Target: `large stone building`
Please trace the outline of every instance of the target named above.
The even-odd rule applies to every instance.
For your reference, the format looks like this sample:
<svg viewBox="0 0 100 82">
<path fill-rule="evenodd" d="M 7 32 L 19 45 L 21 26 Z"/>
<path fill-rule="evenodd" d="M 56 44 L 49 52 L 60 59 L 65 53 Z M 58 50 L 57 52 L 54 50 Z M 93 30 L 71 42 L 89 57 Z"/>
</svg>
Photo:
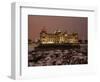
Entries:
<svg viewBox="0 0 100 82">
<path fill-rule="evenodd" d="M 55 44 L 68 43 L 78 43 L 78 33 L 73 33 L 69 34 L 66 32 L 62 32 L 59 30 L 57 30 L 53 33 L 49 33 L 45 30 L 41 30 L 40 35 L 40 40 L 41 44 Z"/>
</svg>

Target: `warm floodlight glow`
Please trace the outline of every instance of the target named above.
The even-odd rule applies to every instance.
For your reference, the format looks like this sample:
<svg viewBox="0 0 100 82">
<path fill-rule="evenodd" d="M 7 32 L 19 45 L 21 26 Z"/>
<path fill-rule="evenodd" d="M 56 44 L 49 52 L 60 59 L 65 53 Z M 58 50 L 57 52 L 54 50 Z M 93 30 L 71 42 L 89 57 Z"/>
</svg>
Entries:
<svg viewBox="0 0 100 82">
<path fill-rule="evenodd" d="M 40 36 L 40 42 L 43 44 L 53 44 L 57 43 L 55 44 L 60 43 L 78 43 L 78 34 L 76 33 L 67 34 L 64 32 L 62 32 L 58 30 L 56 31 L 54 32 L 56 33 L 47 33 L 47 31 L 43 32 L 45 31 L 41 31 Z M 77 38 L 76 39 L 76 37 L 77 37 Z"/>
</svg>

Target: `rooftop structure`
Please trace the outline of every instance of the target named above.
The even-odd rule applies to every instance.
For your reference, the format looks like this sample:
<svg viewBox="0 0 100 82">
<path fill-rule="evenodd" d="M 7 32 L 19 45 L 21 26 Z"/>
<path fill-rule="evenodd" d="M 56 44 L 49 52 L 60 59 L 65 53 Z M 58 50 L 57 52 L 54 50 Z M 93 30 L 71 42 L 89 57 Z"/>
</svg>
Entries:
<svg viewBox="0 0 100 82">
<path fill-rule="evenodd" d="M 40 43 L 43 44 L 56 44 L 69 43 L 78 43 L 78 33 L 74 33 L 76 32 L 69 34 L 66 32 L 62 32 L 62 31 L 58 29 L 53 33 L 49 33 L 45 30 L 43 30 L 45 29 L 41 30 L 40 35 Z"/>
</svg>

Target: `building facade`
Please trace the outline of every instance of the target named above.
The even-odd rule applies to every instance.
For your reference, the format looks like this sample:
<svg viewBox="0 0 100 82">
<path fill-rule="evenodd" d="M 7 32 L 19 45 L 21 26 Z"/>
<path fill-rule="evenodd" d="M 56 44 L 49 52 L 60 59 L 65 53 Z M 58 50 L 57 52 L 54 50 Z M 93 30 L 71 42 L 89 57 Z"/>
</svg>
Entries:
<svg viewBox="0 0 100 82">
<path fill-rule="evenodd" d="M 40 43 L 43 44 L 55 44 L 68 43 L 78 43 L 78 33 L 75 33 L 69 34 L 66 32 L 62 32 L 59 30 L 57 30 L 53 33 L 47 33 L 47 31 L 46 30 L 42 30 L 40 33 Z"/>
</svg>

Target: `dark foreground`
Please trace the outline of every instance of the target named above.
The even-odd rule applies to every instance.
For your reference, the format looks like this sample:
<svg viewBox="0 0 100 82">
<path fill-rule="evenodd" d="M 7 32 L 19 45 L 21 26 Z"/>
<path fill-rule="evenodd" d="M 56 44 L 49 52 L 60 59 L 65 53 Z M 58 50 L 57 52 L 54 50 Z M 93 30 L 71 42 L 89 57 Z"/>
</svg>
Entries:
<svg viewBox="0 0 100 82">
<path fill-rule="evenodd" d="M 86 44 L 82 44 L 82 46 L 80 43 L 80 47 L 76 48 L 66 48 L 62 49 L 58 48 L 53 48 L 47 49 L 47 48 L 35 50 L 36 49 L 31 50 L 33 49 L 29 50 L 28 55 L 28 66 L 44 66 L 59 65 L 69 65 L 84 64 L 88 64 L 87 48 L 87 45 Z"/>
</svg>

